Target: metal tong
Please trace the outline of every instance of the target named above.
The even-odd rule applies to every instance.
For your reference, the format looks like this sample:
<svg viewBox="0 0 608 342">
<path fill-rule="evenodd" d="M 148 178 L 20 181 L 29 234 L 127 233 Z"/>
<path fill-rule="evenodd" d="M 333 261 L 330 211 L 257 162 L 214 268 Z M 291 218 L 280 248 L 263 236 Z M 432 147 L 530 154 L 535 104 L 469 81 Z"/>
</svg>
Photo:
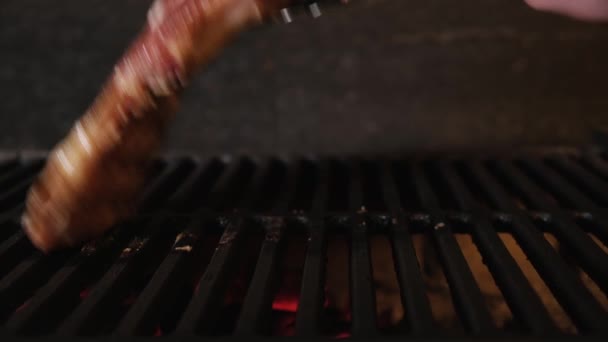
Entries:
<svg viewBox="0 0 608 342">
<path fill-rule="evenodd" d="M 328 5 L 332 5 L 341 4 L 341 5 L 348 4 L 351 0 L 295 0 L 292 5 L 286 8 L 281 9 L 280 14 L 280 18 L 277 19 L 285 23 L 289 23 L 293 22 L 295 16 L 297 16 L 303 12 L 314 19 L 318 18 L 322 15 L 321 4 L 324 6 Z"/>
</svg>

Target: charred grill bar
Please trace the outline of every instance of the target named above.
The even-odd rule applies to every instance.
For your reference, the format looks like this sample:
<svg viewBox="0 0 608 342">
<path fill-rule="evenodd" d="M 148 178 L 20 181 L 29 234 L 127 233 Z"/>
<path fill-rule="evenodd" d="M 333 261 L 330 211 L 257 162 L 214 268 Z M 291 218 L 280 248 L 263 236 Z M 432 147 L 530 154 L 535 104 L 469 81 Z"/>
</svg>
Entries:
<svg viewBox="0 0 608 342">
<path fill-rule="evenodd" d="M 553 335 L 567 332 L 556 320 L 546 301 L 500 236 L 510 233 L 580 335 L 607 333 L 608 248 L 608 160 L 605 155 L 563 151 L 538 154 L 524 153 L 515 157 L 377 160 L 298 160 L 170 157 L 157 161 L 136 215 L 103 238 L 81 247 L 44 256 L 33 248 L 18 226 L 25 192 L 44 162 L 42 158 L 9 155 L 0 160 L 0 329 L 2 335 L 68 336 L 135 335 L 192 335 L 209 336 L 290 335 L 328 337 L 411 336 L 443 334 L 428 294 L 429 288 L 414 239 L 418 236 L 429 236 L 448 287 L 455 313 L 466 335 L 498 336 L 506 334 Z M 371 240 L 375 235 L 388 239 L 398 295 L 403 314 L 390 330 L 381 327 Z M 512 315 L 513 326 L 501 326 L 494 321 L 478 278 L 479 268 L 472 267 L 457 239 L 459 235 L 470 236 Z M 284 259 L 294 251 L 286 246 L 301 236 L 306 245 L 297 273 L 299 285 L 289 305 L 275 305 L 285 276 Z M 327 271 L 347 273 L 349 298 L 341 314 L 330 310 Z M 342 269 L 327 269 L 328 239 L 335 235 L 347 241 L 347 261 Z M 276 329 L 279 311 L 286 313 L 289 328 Z M 550 244 L 544 234 L 552 234 L 559 243 L 559 249 Z M 337 320 L 345 325 L 339 334 L 333 325 Z"/>
</svg>

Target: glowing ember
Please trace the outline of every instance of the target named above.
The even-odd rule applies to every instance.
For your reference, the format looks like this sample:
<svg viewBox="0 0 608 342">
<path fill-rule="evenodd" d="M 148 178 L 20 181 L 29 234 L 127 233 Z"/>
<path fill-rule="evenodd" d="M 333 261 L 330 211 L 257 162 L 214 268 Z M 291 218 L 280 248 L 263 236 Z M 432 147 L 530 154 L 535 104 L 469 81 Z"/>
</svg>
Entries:
<svg viewBox="0 0 608 342">
<path fill-rule="evenodd" d="M 163 332 L 160 326 L 157 326 L 154 333 L 154 336 L 157 337 L 163 336 Z"/>
<path fill-rule="evenodd" d="M 91 290 L 88 288 L 86 288 L 81 291 L 79 295 L 81 300 L 83 300 L 89 296 Z"/>
<path fill-rule="evenodd" d="M 350 337 L 352 335 L 348 332 L 342 332 L 338 334 L 334 337 L 337 339 L 345 339 Z"/>
<path fill-rule="evenodd" d="M 278 311 L 292 312 L 296 312 L 298 307 L 298 300 L 297 296 L 293 297 L 279 294 L 274 300 L 272 304 L 272 309 Z"/>
</svg>

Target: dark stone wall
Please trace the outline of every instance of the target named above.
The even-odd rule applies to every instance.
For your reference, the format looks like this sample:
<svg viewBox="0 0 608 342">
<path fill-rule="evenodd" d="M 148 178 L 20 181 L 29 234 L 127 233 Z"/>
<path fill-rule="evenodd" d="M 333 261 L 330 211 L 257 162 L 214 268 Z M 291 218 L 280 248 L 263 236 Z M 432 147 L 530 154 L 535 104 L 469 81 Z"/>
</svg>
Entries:
<svg viewBox="0 0 608 342">
<path fill-rule="evenodd" d="M 353 0 L 348 7 L 329 9 L 319 20 L 300 19 L 291 24 L 264 27 L 242 35 L 209 69 L 198 77 L 187 92 L 165 148 L 200 153 L 289 153 L 382 154 L 415 151 L 525 146 L 586 144 L 592 130 L 608 127 L 608 26 L 587 24 L 532 11 L 518 0 L 465 0 L 457 1 Z M 81 1 L 3 0 L 0 6 L 0 117 L 0 148 L 49 148 L 61 138 L 92 100 L 117 59 L 142 24 L 150 0 L 93 0 Z"/>
</svg>

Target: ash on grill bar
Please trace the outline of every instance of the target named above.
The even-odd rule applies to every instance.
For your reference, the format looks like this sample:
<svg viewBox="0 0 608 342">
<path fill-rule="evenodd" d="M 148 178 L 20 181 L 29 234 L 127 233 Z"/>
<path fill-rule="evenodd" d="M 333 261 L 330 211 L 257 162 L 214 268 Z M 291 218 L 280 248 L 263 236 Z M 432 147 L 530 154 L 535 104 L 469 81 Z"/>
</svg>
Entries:
<svg viewBox="0 0 608 342">
<path fill-rule="evenodd" d="M 4 158 L 0 163 L 0 318 L 2 336 L 108 336 L 113 335 L 172 336 L 311 336 L 332 338 L 429 335 L 536 336 L 605 334 L 608 327 L 606 291 L 608 287 L 608 157 L 600 152 L 563 151 L 477 158 L 441 158 L 384 160 L 212 158 L 206 159 L 172 156 L 156 160 L 137 217 L 122 223 L 105 236 L 78 249 L 60 251 L 44 256 L 33 248 L 17 223 L 26 189 L 43 164 L 43 159 L 24 155 Z"/>
</svg>

